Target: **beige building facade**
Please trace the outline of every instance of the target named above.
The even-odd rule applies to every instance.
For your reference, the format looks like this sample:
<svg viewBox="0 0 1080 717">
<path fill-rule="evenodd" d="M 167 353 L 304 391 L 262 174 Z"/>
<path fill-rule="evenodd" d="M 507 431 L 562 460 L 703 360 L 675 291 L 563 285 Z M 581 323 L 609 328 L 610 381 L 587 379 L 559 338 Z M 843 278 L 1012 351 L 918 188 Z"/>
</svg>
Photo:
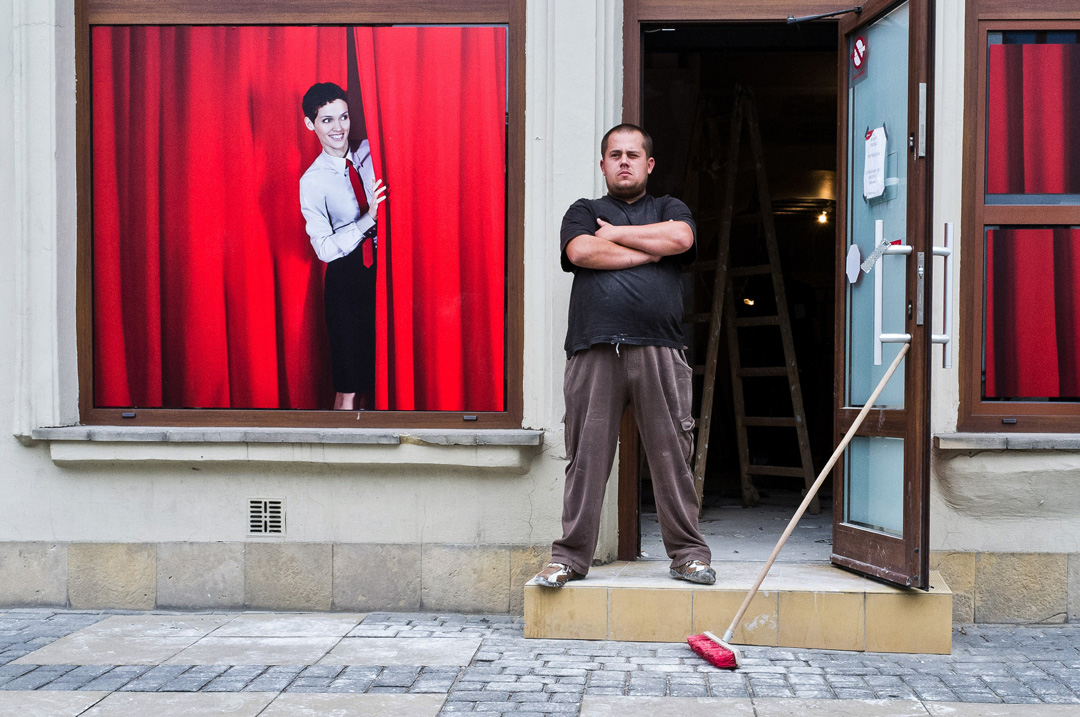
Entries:
<svg viewBox="0 0 1080 717">
<path fill-rule="evenodd" d="M 624 118 L 625 62 L 641 60 L 623 46 L 653 4 L 607 0 L 586 5 L 558 0 L 507 2 L 524 31 L 509 42 L 524 42 L 523 88 L 522 135 L 521 266 L 507 290 L 520 296 L 520 351 L 521 384 L 506 387 L 521 398 L 520 425 L 500 428 L 262 426 L 101 425 L 84 423 L 80 407 L 80 314 L 91 310 L 79 252 L 80 206 L 90 187 L 74 169 L 79 143 L 77 30 L 92 2 L 13 0 L 0 17 L 0 216 L 7 218 L 0 279 L 0 421 L 10 429 L 0 444 L 0 605 L 135 609 L 425 610 L 521 614 L 523 585 L 546 560 L 551 541 L 559 535 L 565 450 L 561 433 L 563 342 L 572 276 L 561 271 L 556 240 L 562 215 L 572 200 L 604 192 L 596 158 L 601 135 Z M 1067 418 L 1054 430 L 973 430 L 962 420 L 962 358 L 971 303 L 964 302 L 963 264 L 982 232 L 970 209 L 971 79 L 978 70 L 964 42 L 980 41 L 971 14 L 1001 12 L 996 3 L 931 2 L 931 220 L 934 244 L 943 245 L 946 222 L 956 229 L 952 308 L 954 361 L 944 369 L 939 346 L 933 349 L 928 406 L 930 567 L 941 571 L 953 593 L 955 622 L 1065 622 L 1080 619 L 1080 432 Z M 618 480 L 611 480 L 597 558 L 612 561 L 619 551 Z M 1059 24 L 1080 31 L 1080 12 L 1048 1 L 1046 11 L 1029 11 L 1021 22 Z M 252 519 L 270 504 L 285 515 L 281 533 L 252 533 Z M 945 283 L 939 262 L 933 275 L 934 305 L 943 305 Z M 740 20 L 720 2 L 706 8 L 716 22 Z"/>
</svg>

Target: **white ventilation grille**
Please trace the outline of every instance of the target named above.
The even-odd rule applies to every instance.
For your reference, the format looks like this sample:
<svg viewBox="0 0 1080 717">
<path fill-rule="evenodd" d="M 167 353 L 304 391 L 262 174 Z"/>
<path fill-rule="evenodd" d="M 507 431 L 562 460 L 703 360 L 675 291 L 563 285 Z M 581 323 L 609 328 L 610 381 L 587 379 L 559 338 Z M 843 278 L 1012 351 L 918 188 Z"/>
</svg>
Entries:
<svg viewBox="0 0 1080 717">
<path fill-rule="evenodd" d="M 256 535 L 280 535 L 285 533 L 285 513 L 283 500 L 251 499 L 249 503 L 249 534 Z"/>
</svg>

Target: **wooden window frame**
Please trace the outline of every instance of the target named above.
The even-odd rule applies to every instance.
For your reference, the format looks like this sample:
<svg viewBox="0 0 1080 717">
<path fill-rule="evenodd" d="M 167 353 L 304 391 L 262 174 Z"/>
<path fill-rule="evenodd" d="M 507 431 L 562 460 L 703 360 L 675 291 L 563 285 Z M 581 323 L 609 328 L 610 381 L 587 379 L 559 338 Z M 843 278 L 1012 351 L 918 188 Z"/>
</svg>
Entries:
<svg viewBox="0 0 1080 717">
<path fill-rule="evenodd" d="M 1080 206 L 1034 205 L 989 205 L 985 204 L 987 84 L 987 38 L 990 31 L 1080 29 L 1080 8 L 1067 0 L 1038 0 L 1019 5 L 1009 0 L 968 0 L 965 33 L 965 101 L 963 163 L 963 227 L 960 281 L 960 324 L 959 369 L 960 393 L 957 430 L 979 432 L 1080 432 L 1080 402 L 982 401 L 983 297 L 985 226 L 1019 226 L 1080 225 Z"/>
<path fill-rule="evenodd" d="M 524 233 L 525 123 L 525 0 L 401 0 L 391 4 L 367 0 L 306 0 L 302 4 L 287 0 L 180 0 L 152 5 L 140 0 L 75 0 L 76 89 L 77 214 L 78 220 L 76 309 L 80 420 L 84 425 L 297 427 L 356 428 L 521 428 L 523 413 Z M 90 28 L 95 25 L 168 25 L 173 24 L 216 25 L 280 25 L 495 24 L 507 26 L 508 125 L 506 167 L 506 249 L 505 410 L 494 412 L 438 411 L 368 411 L 140 408 L 136 410 L 93 406 L 93 321 L 91 145 Z"/>
</svg>

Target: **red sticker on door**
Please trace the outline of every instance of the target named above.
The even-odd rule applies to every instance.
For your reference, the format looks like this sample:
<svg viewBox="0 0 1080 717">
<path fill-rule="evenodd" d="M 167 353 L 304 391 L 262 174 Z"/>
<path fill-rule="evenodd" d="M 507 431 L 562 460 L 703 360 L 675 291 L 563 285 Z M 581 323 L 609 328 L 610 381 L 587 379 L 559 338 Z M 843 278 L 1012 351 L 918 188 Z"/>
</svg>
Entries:
<svg viewBox="0 0 1080 717">
<path fill-rule="evenodd" d="M 862 69 L 865 60 L 867 49 L 867 44 L 865 40 L 862 36 L 856 38 L 851 55 L 853 66 L 857 69 Z"/>
</svg>

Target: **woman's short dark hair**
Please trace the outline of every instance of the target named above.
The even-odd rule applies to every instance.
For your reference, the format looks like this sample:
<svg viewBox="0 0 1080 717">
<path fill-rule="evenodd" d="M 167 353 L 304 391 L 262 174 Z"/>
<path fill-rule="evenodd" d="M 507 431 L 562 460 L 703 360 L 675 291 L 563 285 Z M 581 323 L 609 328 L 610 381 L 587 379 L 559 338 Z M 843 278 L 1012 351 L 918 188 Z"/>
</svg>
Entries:
<svg viewBox="0 0 1080 717">
<path fill-rule="evenodd" d="M 324 106 L 339 99 L 347 102 L 347 95 L 341 87 L 334 83 L 326 82 L 317 83 L 310 87 L 304 95 L 302 101 L 302 109 L 304 114 L 309 120 L 313 121 L 317 118 L 319 109 Z"/>
</svg>

